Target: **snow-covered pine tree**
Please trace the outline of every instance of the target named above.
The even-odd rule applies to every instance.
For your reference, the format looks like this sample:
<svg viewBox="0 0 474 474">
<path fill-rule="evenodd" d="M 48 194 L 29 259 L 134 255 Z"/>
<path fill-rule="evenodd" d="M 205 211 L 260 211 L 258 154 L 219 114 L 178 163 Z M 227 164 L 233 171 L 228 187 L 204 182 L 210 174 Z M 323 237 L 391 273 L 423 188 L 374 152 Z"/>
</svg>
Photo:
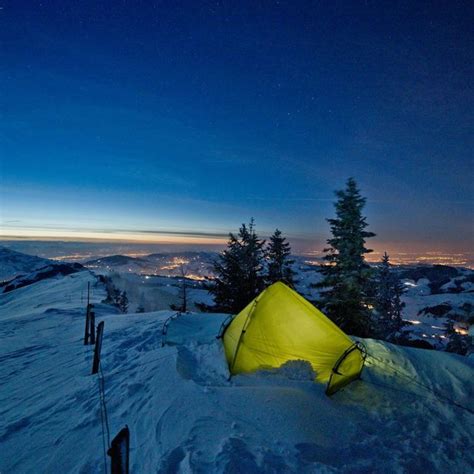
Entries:
<svg viewBox="0 0 474 474">
<path fill-rule="evenodd" d="M 374 317 L 374 331 L 376 336 L 383 339 L 390 333 L 390 325 L 392 301 L 392 284 L 391 279 L 389 257 L 387 253 L 385 252 L 382 258 L 376 279 L 376 289 L 374 305 L 375 312 Z"/>
<path fill-rule="evenodd" d="M 345 189 L 336 191 L 337 200 L 335 204 L 336 218 L 328 219 L 333 237 L 327 240 L 329 247 L 324 249 L 326 265 L 321 265 L 322 281 L 316 286 L 323 289 L 319 303 L 331 319 L 345 331 L 351 334 L 364 337 L 371 335 L 371 315 L 368 306 L 367 295 L 371 279 L 371 269 L 365 261 L 364 255 L 372 251 L 365 247 L 366 239 L 376 235 L 365 230 L 368 225 L 362 211 L 367 200 L 362 197 L 354 179 L 349 177 Z"/>
<path fill-rule="evenodd" d="M 128 305 L 129 303 L 126 291 L 122 291 L 118 299 L 118 307 L 122 313 L 127 313 L 128 311 Z"/>
<path fill-rule="evenodd" d="M 385 252 L 381 261 L 376 280 L 376 289 L 374 309 L 374 327 L 375 335 L 379 338 L 391 341 L 396 341 L 404 324 L 402 317 L 402 311 L 405 305 L 401 299 L 403 292 L 403 287 L 400 281 L 392 271 L 390 265 L 389 255 Z"/>
<path fill-rule="evenodd" d="M 117 307 L 118 307 L 120 298 L 120 290 L 113 284 L 113 280 L 110 277 L 104 276 L 104 281 L 106 288 L 106 292 L 107 296 L 103 301 L 104 303 L 113 305 Z"/>
<path fill-rule="evenodd" d="M 405 305 L 401 298 L 405 290 L 404 286 L 398 277 L 394 276 L 393 291 L 393 314 L 394 328 L 397 333 L 405 324 L 403 318 L 403 309 Z"/>
<path fill-rule="evenodd" d="M 263 248 L 265 241 L 259 239 L 255 231 L 255 225 L 252 217 L 249 226 L 242 224 L 237 236 L 230 232 L 227 248 L 219 257 L 218 261 L 214 265 L 214 271 L 217 276 L 209 290 L 214 296 L 215 305 L 214 310 L 225 312 L 236 313 L 240 311 L 256 296 L 264 289 L 264 279 L 262 275 L 263 261 Z"/>
<path fill-rule="evenodd" d="M 265 254 L 267 261 L 267 266 L 266 283 L 270 284 L 281 281 L 293 288 L 294 284 L 294 272 L 292 268 L 294 261 L 290 257 L 291 253 L 291 249 L 290 245 L 282 235 L 282 232 L 278 229 L 276 229 L 265 249 Z"/>
</svg>

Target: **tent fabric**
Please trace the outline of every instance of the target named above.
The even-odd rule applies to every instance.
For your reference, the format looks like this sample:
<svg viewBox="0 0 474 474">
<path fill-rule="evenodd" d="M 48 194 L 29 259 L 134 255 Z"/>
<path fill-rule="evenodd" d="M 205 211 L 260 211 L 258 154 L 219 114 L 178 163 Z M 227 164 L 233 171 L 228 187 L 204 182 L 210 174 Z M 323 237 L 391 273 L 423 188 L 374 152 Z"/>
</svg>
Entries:
<svg viewBox="0 0 474 474">
<path fill-rule="evenodd" d="M 310 362 L 316 374 L 316 381 L 328 384 L 326 393 L 330 394 L 360 376 L 364 361 L 364 355 L 359 345 L 353 341 L 338 327 L 303 297 L 281 282 L 277 282 L 266 289 L 242 310 L 225 329 L 223 336 L 224 347 L 231 374 L 254 371 L 267 368 L 277 368 L 289 360 L 305 360 Z"/>
</svg>

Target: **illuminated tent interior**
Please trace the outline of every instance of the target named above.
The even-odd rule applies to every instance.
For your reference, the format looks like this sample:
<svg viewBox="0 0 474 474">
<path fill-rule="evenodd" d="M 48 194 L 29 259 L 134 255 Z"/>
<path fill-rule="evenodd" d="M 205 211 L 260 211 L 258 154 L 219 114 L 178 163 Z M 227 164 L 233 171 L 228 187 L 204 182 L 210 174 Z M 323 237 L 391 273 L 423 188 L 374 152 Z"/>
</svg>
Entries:
<svg viewBox="0 0 474 474">
<path fill-rule="evenodd" d="M 226 357 L 232 375 L 271 368 L 278 368 L 287 361 L 296 360 L 304 360 L 310 363 L 316 375 L 316 381 L 326 384 L 326 393 L 330 395 L 360 376 L 364 364 L 365 352 L 361 344 L 353 341 L 338 327 L 303 297 L 281 282 L 277 282 L 266 289 L 243 309 L 224 330 L 223 339 Z"/>
</svg>

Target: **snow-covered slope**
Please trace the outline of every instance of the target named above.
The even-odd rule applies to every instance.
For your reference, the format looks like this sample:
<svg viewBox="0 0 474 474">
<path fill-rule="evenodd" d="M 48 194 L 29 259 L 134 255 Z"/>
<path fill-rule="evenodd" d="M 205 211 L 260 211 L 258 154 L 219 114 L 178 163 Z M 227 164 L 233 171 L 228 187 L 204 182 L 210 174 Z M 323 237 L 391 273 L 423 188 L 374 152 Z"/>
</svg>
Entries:
<svg viewBox="0 0 474 474">
<path fill-rule="evenodd" d="M 5 247 L 0 247 L 0 281 L 4 281 L 9 280 L 19 275 L 29 273 L 51 263 L 51 260 L 45 259 L 40 257 L 29 255 L 11 250 Z"/>
<path fill-rule="evenodd" d="M 126 291 L 129 301 L 129 311 L 134 312 L 140 305 L 144 307 L 146 311 L 154 311 L 170 309 L 170 305 L 181 305 L 182 280 L 175 277 L 151 276 L 138 275 L 133 273 L 114 273 L 108 275 L 111 279 L 114 285 L 122 291 Z M 187 290 L 187 301 L 189 310 L 197 310 L 195 303 L 204 302 L 212 305 L 213 301 L 208 292 L 199 281 L 187 280 L 186 286 Z"/>
<path fill-rule="evenodd" d="M 405 329 L 411 333 L 413 339 L 421 339 L 428 342 L 435 348 L 444 349 L 449 339 L 446 336 L 446 325 L 450 319 L 462 325 L 472 324 L 474 304 L 474 293 L 471 287 L 474 276 L 474 272 L 468 269 L 439 266 L 404 267 L 399 270 L 399 276 L 403 278 L 405 292 L 402 298 L 406 306 L 403 311 L 403 318 L 413 324 Z"/>
<path fill-rule="evenodd" d="M 92 349 L 82 344 L 84 325 L 84 293 L 88 282 L 92 283 L 97 319 L 105 322 L 102 363 L 111 436 L 127 423 L 131 432 L 131 473 L 162 472 L 322 473 L 337 472 L 473 472 L 474 454 L 470 448 L 474 434 L 474 414 L 435 396 L 424 385 L 450 397 L 461 405 L 474 409 L 474 359 L 451 354 L 399 347 L 370 340 L 365 341 L 371 355 L 361 381 L 354 382 L 330 398 L 324 395 L 324 387 L 310 381 L 307 369 L 298 365 L 277 371 L 234 377 L 230 380 L 220 340 L 215 337 L 225 315 L 189 314 L 178 317 L 170 323 L 164 348 L 161 333 L 163 324 L 172 313 L 168 311 L 140 314 L 109 314 L 110 308 L 99 303 L 106 296 L 93 275 L 85 271 L 63 277 L 39 282 L 0 296 L 0 471 L 7 473 L 65 472 L 72 473 L 104 472 L 97 375 L 91 376 Z"/>
<path fill-rule="evenodd" d="M 20 275 L 0 286 L 4 293 L 30 285 L 39 282 L 39 281 L 67 275 L 85 270 L 83 266 L 77 263 L 52 263 L 28 274 Z"/>
</svg>

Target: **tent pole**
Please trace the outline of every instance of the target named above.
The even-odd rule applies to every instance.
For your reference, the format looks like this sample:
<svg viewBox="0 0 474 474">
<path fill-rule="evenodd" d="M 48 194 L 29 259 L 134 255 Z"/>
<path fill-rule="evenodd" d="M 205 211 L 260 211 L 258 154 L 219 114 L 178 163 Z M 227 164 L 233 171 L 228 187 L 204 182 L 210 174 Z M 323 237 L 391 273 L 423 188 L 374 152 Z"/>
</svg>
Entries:
<svg viewBox="0 0 474 474">
<path fill-rule="evenodd" d="M 217 334 L 216 339 L 222 339 L 225 332 L 227 328 L 231 323 L 232 322 L 235 315 L 229 315 L 222 323 L 220 327 L 218 335 Z"/>
<path fill-rule="evenodd" d="M 245 333 L 250 321 L 250 318 L 254 311 L 258 302 L 258 299 L 256 299 L 252 308 L 249 312 L 243 326 L 242 325 L 242 330 L 238 340 L 236 348 L 230 369 L 230 373 L 232 374 L 237 357 L 241 342 L 242 339 L 244 334 Z"/>
<path fill-rule="evenodd" d="M 340 357 L 336 362 L 333 368 L 332 367 L 332 372 L 325 391 L 327 395 L 331 395 L 333 393 L 330 389 L 332 380 L 334 374 L 339 375 L 344 375 L 340 373 L 339 374 L 338 369 L 341 364 L 349 354 L 356 350 L 360 351 L 362 355 L 362 363 L 361 368 L 356 377 L 351 377 L 352 380 L 360 378 L 364 366 L 366 355 L 366 350 L 364 345 L 360 342 L 356 342 L 348 348 Z"/>
</svg>

